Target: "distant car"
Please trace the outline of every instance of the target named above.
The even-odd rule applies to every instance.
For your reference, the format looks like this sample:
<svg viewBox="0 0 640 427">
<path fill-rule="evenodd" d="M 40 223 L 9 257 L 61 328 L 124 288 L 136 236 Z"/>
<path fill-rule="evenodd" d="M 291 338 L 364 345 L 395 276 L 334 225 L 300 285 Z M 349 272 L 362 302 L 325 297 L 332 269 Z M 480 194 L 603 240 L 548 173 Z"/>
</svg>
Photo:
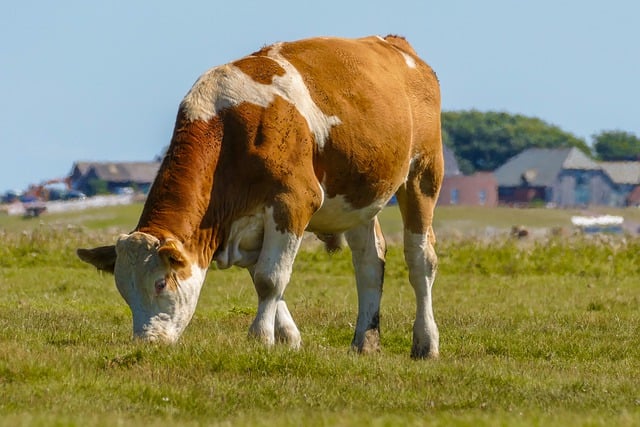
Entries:
<svg viewBox="0 0 640 427">
<path fill-rule="evenodd" d="M 5 193 L 2 197 L 2 203 L 12 203 L 18 200 L 19 200 L 19 198 L 22 194 L 21 192 L 14 190 L 9 190 L 5 192 Z"/>
<path fill-rule="evenodd" d="M 66 200 L 82 200 L 86 199 L 87 196 L 83 193 L 79 191 L 75 190 L 69 190 L 71 191 L 67 192 L 64 198 Z"/>
<path fill-rule="evenodd" d="M 64 199 L 66 195 L 66 191 L 64 191 L 57 189 L 53 189 L 49 190 L 48 200 L 51 201 L 62 200 Z"/>
<path fill-rule="evenodd" d="M 134 189 L 131 187 L 119 187 L 115 189 L 114 193 L 118 195 L 129 195 L 134 194 Z"/>
<path fill-rule="evenodd" d="M 22 203 L 32 203 L 38 201 L 38 198 L 35 196 L 27 194 L 20 196 L 19 199 Z"/>
</svg>

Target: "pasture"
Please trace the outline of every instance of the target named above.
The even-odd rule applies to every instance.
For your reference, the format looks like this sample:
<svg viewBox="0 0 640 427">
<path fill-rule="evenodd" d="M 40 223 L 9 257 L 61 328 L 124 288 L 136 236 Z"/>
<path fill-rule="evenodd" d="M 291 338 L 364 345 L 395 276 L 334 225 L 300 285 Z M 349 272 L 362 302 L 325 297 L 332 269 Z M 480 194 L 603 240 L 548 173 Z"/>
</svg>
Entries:
<svg viewBox="0 0 640 427">
<path fill-rule="evenodd" d="M 440 330 L 440 360 L 415 362 L 408 357 L 415 306 L 398 236 L 401 227 L 397 210 L 389 207 L 381 214 L 382 226 L 390 240 L 381 313 L 382 353 L 363 357 L 349 351 L 357 309 L 355 283 L 348 249 L 329 256 L 310 240 L 300 253 L 285 297 L 302 334 L 303 348 L 296 352 L 277 347 L 268 351 L 245 337 L 256 310 L 256 298 L 248 275 L 243 269 L 210 270 L 194 319 L 178 344 L 171 346 L 132 343 L 130 315 L 110 276 L 98 273 L 75 257 L 75 247 L 111 243 L 117 233 L 129 231 L 135 224 L 142 206 L 135 205 L 44 216 L 34 220 L 0 216 L 0 290 L 0 426 L 68 425 L 97 426 L 166 425 L 374 425 L 638 425 L 640 421 L 640 238 L 617 236 L 576 236 L 569 232 L 550 237 L 544 230 L 569 225 L 570 210 L 438 208 L 435 225 L 440 263 L 434 291 L 434 310 Z M 505 234 L 512 224 L 538 230 L 536 239 L 511 240 Z M 611 212 L 638 222 L 638 211 Z"/>
</svg>

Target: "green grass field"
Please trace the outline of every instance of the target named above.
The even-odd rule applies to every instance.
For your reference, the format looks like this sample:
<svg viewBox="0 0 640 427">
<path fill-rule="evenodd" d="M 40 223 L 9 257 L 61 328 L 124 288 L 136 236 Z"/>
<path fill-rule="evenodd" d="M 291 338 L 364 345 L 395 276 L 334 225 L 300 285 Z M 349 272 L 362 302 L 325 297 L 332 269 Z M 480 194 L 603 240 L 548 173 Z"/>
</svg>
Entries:
<svg viewBox="0 0 640 427">
<path fill-rule="evenodd" d="M 349 351 L 356 314 L 356 292 L 348 249 L 330 256 L 311 243 L 299 254 L 287 295 L 288 305 L 303 335 L 303 348 L 296 352 L 277 347 L 268 351 L 245 337 L 256 310 L 256 297 L 247 272 L 240 270 L 210 271 L 194 319 L 177 346 L 132 343 L 130 315 L 110 276 L 98 273 L 75 258 L 75 247 L 107 243 L 135 226 L 141 206 L 135 205 L 62 215 L 46 215 L 34 220 L 0 217 L 0 289 L 4 290 L 0 306 L 0 426 L 258 425 L 345 425 L 368 426 L 425 425 L 614 425 L 640 425 L 640 238 L 616 236 L 583 237 L 570 235 L 517 241 L 506 238 L 482 239 L 487 229 L 507 230 L 517 224 L 532 228 L 568 227 L 571 211 L 441 208 L 436 218 L 440 267 L 434 290 L 434 308 L 441 336 L 441 359 L 434 361 L 416 361 L 409 359 L 414 302 L 399 244 L 389 245 L 381 319 L 383 352 L 363 357 Z M 386 209 L 381 216 L 384 230 L 394 239 L 402 229 L 396 209 Z M 636 211 L 624 212 L 625 217 L 635 217 Z"/>
</svg>

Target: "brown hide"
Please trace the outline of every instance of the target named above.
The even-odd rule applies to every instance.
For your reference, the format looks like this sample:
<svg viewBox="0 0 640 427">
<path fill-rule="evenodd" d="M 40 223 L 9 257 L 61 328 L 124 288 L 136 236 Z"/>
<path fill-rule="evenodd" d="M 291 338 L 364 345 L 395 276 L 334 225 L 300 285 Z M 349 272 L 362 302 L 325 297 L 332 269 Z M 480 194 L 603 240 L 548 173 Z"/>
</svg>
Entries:
<svg viewBox="0 0 640 427">
<path fill-rule="evenodd" d="M 417 194 L 421 191 L 435 200 L 442 180 L 442 161 L 439 116 L 440 93 L 437 80 L 431 68 L 417 57 L 406 39 L 389 36 L 386 41 L 376 37 L 353 40 L 332 38 L 311 39 L 269 46 L 232 64 L 258 84 L 269 85 L 286 71 L 269 57 L 276 49 L 300 73 L 312 99 L 322 112 L 340 118 L 340 124 L 332 127 L 327 141 L 316 141 L 298 107 L 278 96 L 266 107 L 246 102 L 224 109 L 206 120 L 188 120 L 184 104 L 180 108 L 171 145 L 152 188 L 136 230 L 156 236 L 162 241 L 171 238 L 178 239 L 202 267 L 206 266 L 219 246 L 223 244 L 233 220 L 263 207 L 273 206 L 277 228 L 301 235 L 313 212 L 319 208 L 321 200 L 319 181 L 323 184 L 326 199 L 342 195 L 354 209 L 363 208 L 378 200 L 390 197 L 399 187 Z M 434 200 L 424 200 L 416 204 L 416 212 L 406 215 L 407 228 L 415 232 L 423 232 L 430 227 Z M 416 178 L 407 177 L 413 159 Z M 415 68 L 408 67 L 407 56 L 413 60 Z"/>
</svg>

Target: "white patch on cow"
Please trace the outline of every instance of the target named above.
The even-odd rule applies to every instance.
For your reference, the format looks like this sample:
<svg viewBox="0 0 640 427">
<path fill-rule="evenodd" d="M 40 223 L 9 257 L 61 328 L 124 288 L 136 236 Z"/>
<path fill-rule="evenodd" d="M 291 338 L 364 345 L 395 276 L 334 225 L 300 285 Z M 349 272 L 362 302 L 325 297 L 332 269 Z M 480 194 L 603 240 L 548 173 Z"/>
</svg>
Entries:
<svg viewBox="0 0 640 427">
<path fill-rule="evenodd" d="M 416 64 L 415 59 L 406 53 L 402 51 L 400 51 L 400 52 L 404 58 L 405 61 L 408 67 L 414 69 L 416 68 Z"/>
<path fill-rule="evenodd" d="M 167 286 L 159 291 L 155 284 L 161 280 L 166 280 L 167 274 L 173 274 L 157 254 L 161 243 L 156 237 L 142 232 L 134 232 L 119 237 L 116 244 L 117 255 L 114 273 L 117 288 L 129 306 L 132 313 L 134 336 L 151 341 L 175 342 L 185 329 L 194 313 L 207 270 L 195 264 L 191 265 L 189 278 L 181 280 L 176 276 L 177 290 Z"/>
<path fill-rule="evenodd" d="M 283 280 L 290 276 L 295 256 L 301 242 L 301 238 L 293 233 L 288 231 L 280 231 L 275 220 L 274 213 L 274 208 L 270 206 L 265 209 L 264 222 L 264 238 L 262 250 L 258 262 L 257 269 L 262 268 L 266 271 L 274 271 L 276 275 L 282 276 Z"/>
<path fill-rule="evenodd" d="M 178 286 L 175 291 L 167 290 L 156 296 L 155 304 L 161 311 L 156 314 L 151 314 L 151 318 L 142 325 L 138 325 L 137 329 L 146 340 L 167 342 L 171 343 L 176 342 L 189 323 L 195 311 L 199 297 L 205 278 L 207 270 L 193 264 L 191 268 L 191 276 L 183 280 L 178 280 Z M 140 317 L 134 314 L 133 318 L 146 318 L 149 314 L 140 313 Z M 137 326 L 134 321 L 134 332 Z"/>
<path fill-rule="evenodd" d="M 280 54 L 281 44 L 275 44 L 269 53 L 268 58 L 274 61 L 285 70 L 285 74 L 281 76 L 275 76 L 269 85 L 258 83 L 231 63 L 210 69 L 198 79 L 184 99 L 183 104 L 188 120 L 208 120 L 216 115 L 223 109 L 233 107 L 245 102 L 264 107 L 269 106 L 273 101 L 275 96 L 279 96 L 294 105 L 307 122 L 309 128 L 314 135 L 318 147 L 322 149 L 332 126 L 342 123 L 338 117 L 324 114 L 312 99 L 302 76 L 295 67 Z"/>
<path fill-rule="evenodd" d="M 269 57 L 276 61 L 287 72 L 282 76 L 276 76 L 273 80 L 273 85 L 278 87 L 282 92 L 282 96 L 288 101 L 295 105 L 299 112 L 306 120 L 310 129 L 314 135 L 316 143 L 321 150 L 323 148 L 332 126 L 341 124 L 341 120 L 336 116 L 329 116 L 323 113 L 313 100 L 304 81 L 302 76 L 294 66 L 282 56 L 279 52 L 281 44 L 277 44 L 269 53 Z"/>
<path fill-rule="evenodd" d="M 273 92 L 267 89 L 269 86 L 260 84 L 255 82 L 238 68 L 230 64 L 226 64 L 211 69 L 204 73 L 196 82 L 183 100 L 183 104 L 188 120 L 202 120 L 206 121 L 217 115 L 222 110 L 246 102 L 266 107 L 273 101 Z"/>
<path fill-rule="evenodd" d="M 317 184 L 319 189 L 320 199 L 320 207 L 323 205 L 326 198 L 326 193 L 323 186 L 320 182 L 321 181 L 316 181 Z"/>
<path fill-rule="evenodd" d="M 432 305 L 432 288 L 436 271 L 436 258 L 434 250 L 429 241 L 429 236 L 426 234 L 412 233 L 405 229 L 404 238 L 404 252 L 409 271 L 409 279 L 416 297 L 416 317 L 413 329 L 413 346 L 419 350 L 429 349 L 429 356 L 438 357 L 439 333 L 434 317 Z"/>
<path fill-rule="evenodd" d="M 257 260 L 261 249 L 264 230 L 264 216 L 261 211 L 255 214 L 242 217 L 236 220 L 232 223 L 227 241 L 223 244 L 223 248 L 215 254 L 214 259 L 218 268 L 224 269 L 236 265 L 242 267 L 246 267 L 254 264 Z"/>
<path fill-rule="evenodd" d="M 405 61 L 405 62 L 409 68 L 416 68 L 416 63 L 414 58 L 398 48 L 395 45 L 391 44 L 392 47 L 402 55 Z M 380 40 L 386 43 L 390 43 L 388 41 L 382 37 L 378 35 L 376 37 Z"/>
<path fill-rule="evenodd" d="M 301 345 L 301 335 L 289 311 L 285 301 L 281 299 L 278 301 L 277 306 L 275 321 L 274 336 L 276 341 L 286 343 L 293 349 L 299 349 Z"/>
<path fill-rule="evenodd" d="M 388 198 L 384 198 L 373 202 L 371 205 L 355 210 L 342 194 L 335 197 L 331 198 L 325 198 L 321 207 L 312 217 L 308 226 L 308 230 L 317 233 L 339 233 L 353 228 L 370 220 L 386 205 Z"/>
<path fill-rule="evenodd" d="M 291 276 L 294 261 L 301 242 L 302 238 L 288 231 L 279 231 L 273 215 L 273 207 L 268 207 L 265 211 L 265 218 L 264 239 L 261 253 L 257 262 L 250 270 L 259 298 L 257 314 L 250 328 L 250 333 L 261 341 L 268 345 L 275 344 L 277 334 L 279 339 L 285 341 L 295 348 L 300 345 L 300 334 L 286 306 L 283 295 Z"/>
<path fill-rule="evenodd" d="M 344 234 L 352 251 L 352 258 L 355 271 L 358 294 L 358 313 L 353 344 L 359 351 L 369 352 L 379 350 L 379 315 L 384 269 L 386 246 L 376 218 L 367 223 L 359 226 Z"/>
</svg>

